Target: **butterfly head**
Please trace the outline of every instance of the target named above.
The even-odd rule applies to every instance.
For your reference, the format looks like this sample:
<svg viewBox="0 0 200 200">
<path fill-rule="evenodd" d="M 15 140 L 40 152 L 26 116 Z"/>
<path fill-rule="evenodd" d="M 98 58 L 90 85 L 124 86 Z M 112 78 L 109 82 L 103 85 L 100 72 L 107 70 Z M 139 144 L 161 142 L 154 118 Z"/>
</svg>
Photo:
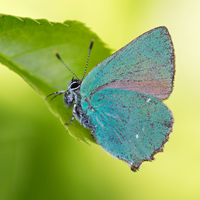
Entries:
<svg viewBox="0 0 200 200">
<path fill-rule="evenodd" d="M 71 93 L 75 92 L 80 89 L 81 83 L 81 81 L 77 79 L 74 79 L 74 76 L 68 85 L 68 91 Z"/>
<path fill-rule="evenodd" d="M 80 90 L 81 82 L 80 80 L 72 78 L 72 79 L 68 85 L 68 89 L 69 90 L 65 91 L 64 98 L 64 102 L 70 107 L 74 101 L 75 100 L 75 96 L 77 91 Z"/>
</svg>

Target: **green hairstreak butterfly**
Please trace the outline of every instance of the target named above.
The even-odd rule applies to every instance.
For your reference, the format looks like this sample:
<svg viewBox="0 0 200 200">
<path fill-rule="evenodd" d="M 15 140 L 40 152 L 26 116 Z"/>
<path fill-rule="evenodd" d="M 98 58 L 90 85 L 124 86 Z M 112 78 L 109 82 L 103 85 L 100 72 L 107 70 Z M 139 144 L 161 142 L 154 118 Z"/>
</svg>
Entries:
<svg viewBox="0 0 200 200">
<path fill-rule="evenodd" d="M 173 122 L 173 117 L 171 112 L 161 100 L 167 99 L 172 92 L 175 68 L 174 51 L 170 35 L 166 27 L 158 27 L 147 32 L 138 37 L 122 48 L 100 63 L 88 73 L 85 78 L 85 72 L 81 80 L 65 65 L 75 76 L 68 85 L 68 90 L 55 92 L 47 96 L 55 95 L 52 99 L 64 93 L 64 102 L 69 106 L 73 105 L 73 115 L 70 124 L 72 123 L 75 117 L 86 127 L 90 129 L 92 135 L 103 149 L 115 157 L 128 163 L 133 171 L 137 171 L 143 161 L 149 161 L 153 160 L 156 153 L 161 152 L 172 130 Z M 92 40 L 89 48 L 88 61 L 93 44 Z M 59 60 L 64 63 L 58 54 L 56 54 Z"/>
</svg>

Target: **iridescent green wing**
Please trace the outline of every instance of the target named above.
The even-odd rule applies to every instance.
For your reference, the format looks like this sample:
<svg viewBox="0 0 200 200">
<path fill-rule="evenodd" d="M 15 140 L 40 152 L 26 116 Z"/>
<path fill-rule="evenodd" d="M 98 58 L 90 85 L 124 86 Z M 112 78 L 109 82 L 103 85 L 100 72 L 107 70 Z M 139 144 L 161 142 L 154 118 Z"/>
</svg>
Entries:
<svg viewBox="0 0 200 200">
<path fill-rule="evenodd" d="M 87 114 L 92 124 L 97 126 L 95 130 L 95 137 L 98 143 L 109 153 L 117 158 L 122 160 L 130 164 L 133 171 L 137 170 L 143 161 L 149 160 L 153 160 L 153 155 L 162 150 L 165 143 L 167 141 L 172 130 L 173 122 L 173 118 L 169 109 L 161 101 L 154 97 L 136 92 L 113 88 L 113 89 L 108 88 L 99 91 L 92 96 L 90 100 L 90 104 L 94 108 L 87 110 Z M 82 104 L 84 112 L 87 108 L 87 102 Z"/>
<path fill-rule="evenodd" d="M 89 97 L 89 95 L 94 93 L 102 89 L 107 88 L 119 88 L 144 93 L 160 99 L 166 99 L 170 94 L 172 90 L 173 85 L 174 71 L 174 52 L 172 43 L 171 38 L 168 31 L 165 27 L 158 27 L 147 32 L 137 38 L 115 53 L 96 66 L 93 70 L 91 70 L 84 80 L 81 87 L 81 95 Z"/>
</svg>

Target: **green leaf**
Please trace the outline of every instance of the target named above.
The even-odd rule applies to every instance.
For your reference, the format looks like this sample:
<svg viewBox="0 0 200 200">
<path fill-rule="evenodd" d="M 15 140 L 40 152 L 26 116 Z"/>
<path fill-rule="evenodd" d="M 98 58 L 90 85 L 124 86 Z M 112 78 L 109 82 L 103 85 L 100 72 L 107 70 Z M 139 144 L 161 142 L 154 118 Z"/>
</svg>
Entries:
<svg viewBox="0 0 200 200">
<path fill-rule="evenodd" d="M 50 22 L 44 19 L 32 20 L 34 19 L 4 15 L 0 14 L 0 62 L 8 67 L 24 79 L 36 92 L 40 94 L 45 101 L 50 109 L 56 116 L 60 118 L 63 124 L 70 122 L 72 115 L 72 109 L 67 109 L 63 102 L 63 98 L 60 96 L 51 101 L 50 99 L 45 99 L 47 95 L 56 91 L 66 90 L 73 76 L 62 64 L 53 53 L 57 51 L 69 68 L 81 79 L 83 74 L 87 59 L 88 50 L 91 40 L 94 39 L 94 45 L 91 54 L 88 68 L 88 72 L 100 62 L 110 55 L 110 51 L 95 33 L 94 33 L 82 23 L 77 21 L 66 21 L 63 23 Z M 65 126 L 71 135 L 80 140 L 87 143 L 86 138 L 93 142 L 95 142 L 91 137 L 90 130 L 86 129 L 75 120 L 70 126 Z"/>
</svg>

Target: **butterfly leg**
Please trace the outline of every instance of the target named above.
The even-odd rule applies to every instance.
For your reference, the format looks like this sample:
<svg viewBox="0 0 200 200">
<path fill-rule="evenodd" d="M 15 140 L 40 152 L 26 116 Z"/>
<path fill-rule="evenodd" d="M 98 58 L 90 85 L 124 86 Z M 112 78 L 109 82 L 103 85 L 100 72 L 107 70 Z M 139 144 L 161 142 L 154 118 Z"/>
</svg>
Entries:
<svg viewBox="0 0 200 200">
<path fill-rule="evenodd" d="M 91 124 L 91 123 L 87 118 L 82 121 L 82 122 L 84 125 L 85 126 L 89 129 L 91 130 L 91 137 L 94 138 L 96 138 L 94 136 L 96 127 L 98 126 Z"/>
<path fill-rule="evenodd" d="M 95 134 L 95 130 L 97 126 L 96 124 L 91 131 L 91 137 L 95 139 L 94 134 Z"/>
<path fill-rule="evenodd" d="M 95 130 L 97 126 L 92 124 L 91 123 L 88 119 L 85 123 L 87 127 L 91 130 L 91 137 L 95 139 L 94 134 L 95 134 Z M 86 110 L 85 112 L 86 114 L 89 109 L 90 109 L 94 111 L 95 110 L 93 106 L 91 104 L 88 98 L 86 96 L 85 100 L 89 105 Z"/>
<path fill-rule="evenodd" d="M 80 122 L 86 127 L 91 130 L 91 137 L 94 138 L 94 132 L 97 126 L 92 124 L 91 123 L 89 119 L 88 118 L 85 113 L 82 112 L 80 116 L 79 114 L 80 118 Z"/>
<path fill-rule="evenodd" d="M 76 116 L 76 119 L 80 121 L 80 123 L 82 123 L 84 127 L 86 127 L 91 130 L 91 137 L 94 138 L 94 136 L 95 130 L 97 126 L 92 124 L 91 123 L 86 114 L 86 112 L 83 112 L 83 111 L 80 105 L 76 103 L 74 103 L 73 109 L 73 113 L 70 123 L 65 123 L 65 125 L 69 125 L 72 124 L 73 121 Z M 92 105 L 89 103 L 88 109 L 93 109 Z"/>
<path fill-rule="evenodd" d="M 75 102 L 74 104 L 73 110 L 73 114 L 70 122 L 69 123 L 65 123 L 65 125 L 69 125 L 72 124 L 72 123 L 74 119 L 76 114 L 77 114 L 76 110 L 77 106 Z"/>
<path fill-rule="evenodd" d="M 56 97 L 62 94 L 68 92 L 66 91 L 59 91 L 52 93 L 45 97 L 48 98 L 49 96 L 56 95 L 51 98 L 51 101 Z"/>
</svg>

